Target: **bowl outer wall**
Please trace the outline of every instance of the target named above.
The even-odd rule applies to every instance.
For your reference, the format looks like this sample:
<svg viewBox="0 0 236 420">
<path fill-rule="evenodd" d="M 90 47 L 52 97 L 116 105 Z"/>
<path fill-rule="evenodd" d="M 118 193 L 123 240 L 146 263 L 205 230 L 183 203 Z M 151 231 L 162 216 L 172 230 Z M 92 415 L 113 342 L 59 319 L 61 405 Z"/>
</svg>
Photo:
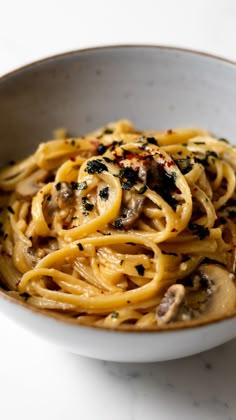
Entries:
<svg viewBox="0 0 236 420">
<path fill-rule="evenodd" d="M 159 47 L 134 46 L 128 47 L 123 46 L 79 51 L 51 58 L 23 68 L 0 79 L 0 143 L 1 163 L 24 157 L 35 149 L 39 142 L 51 138 L 53 129 L 66 126 L 73 135 L 83 134 L 110 121 L 122 118 L 131 119 L 139 128 L 162 129 L 184 126 L 197 126 L 205 128 L 217 135 L 228 138 L 235 144 L 236 74 L 235 64 L 213 57 L 182 50 Z M 142 361 L 161 360 L 188 355 L 217 345 L 235 336 L 236 318 L 191 330 L 150 333 L 126 333 L 105 331 L 70 325 L 32 313 L 19 306 L 5 300 L 1 304 L 2 309 L 21 323 L 45 337 L 53 340 L 77 353 L 109 360 L 131 361 Z"/>
</svg>

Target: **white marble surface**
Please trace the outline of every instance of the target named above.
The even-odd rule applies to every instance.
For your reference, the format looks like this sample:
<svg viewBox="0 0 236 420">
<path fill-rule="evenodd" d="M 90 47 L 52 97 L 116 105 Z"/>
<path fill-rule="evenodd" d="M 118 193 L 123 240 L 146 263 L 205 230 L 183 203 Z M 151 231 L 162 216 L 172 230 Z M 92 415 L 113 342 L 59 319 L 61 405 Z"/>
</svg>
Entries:
<svg viewBox="0 0 236 420">
<path fill-rule="evenodd" d="M 98 420 L 170 420 L 174 419 L 189 420 L 236 420 L 235 382 L 236 374 L 235 354 L 236 350 L 236 340 L 211 351 L 190 358 L 162 363 L 143 365 L 133 365 L 109 363 L 87 359 L 65 353 L 30 335 L 0 314 L 0 420 L 22 419 L 27 420 L 65 420 L 69 419 Z M 106 0 L 75 1 L 49 0 L 34 1 L 26 0 L 0 0 L 0 74 L 42 57 L 61 52 L 88 46 L 121 43 L 154 43 L 176 45 L 206 51 L 236 60 L 236 2 L 232 0 L 171 0 L 122 0 L 118 1 Z"/>
</svg>

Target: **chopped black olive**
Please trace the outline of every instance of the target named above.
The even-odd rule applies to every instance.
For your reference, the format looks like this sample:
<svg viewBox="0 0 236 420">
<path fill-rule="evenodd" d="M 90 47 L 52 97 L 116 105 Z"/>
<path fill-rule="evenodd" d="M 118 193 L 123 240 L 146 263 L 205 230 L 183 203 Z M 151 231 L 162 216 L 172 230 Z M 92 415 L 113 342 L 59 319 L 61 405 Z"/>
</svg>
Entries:
<svg viewBox="0 0 236 420">
<path fill-rule="evenodd" d="M 105 156 L 105 157 L 102 158 L 108 163 L 112 163 L 115 161 L 111 159 Z"/>
<path fill-rule="evenodd" d="M 182 259 L 182 262 L 186 262 L 190 260 L 190 257 L 188 255 L 184 255 Z"/>
<path fill-rule="evenodd" d="M 115 311 L 111 314 L 112 319 L 113 318 L 118 318 L 119 316 L 119 312 Z"/>
<path fill-rule="evenodd" d="M 146 140 L 149 144 L 152 144 L 158 146 L 158 141 L 153 137 L 147 137 Z"/>
<path fill-rule="evenodd" d="M 15 213 L 12 207 L 10 206 L 8 206 L 7 209 L 10 213 L 15 214 Z"/>
<path fill-rule="evenodd" d="M 103 155 L 106 151 L 107 150 L 107 146 L 106 146 L 103 144 L 99 144 L 97 148 L 97 151 L 99 155 Z"/>
<path fill-rule="evenodd" d="M 107 166 L 103 163 L 102 162 L 100 159 L 95 159 L 97 160 L 92 160 L 87 162 L 87 168 L 84 170 L 90 174 L 94 174 L 98 173 L 98 174 L 104 171 L 106 171 L 108 170 Z"/>
<path fill-rule="evenodd" d="M 189 223 L 189 229 L 193 231 L 193 234 L 198 236 L 200 240 L 204 239 L 205 237 L 209 236 L 210 232 L 208 228 L 198 224 L 193 223 Z"/>
<path fill-rule="evenodd" d="M 55 186 L 55 187 L 58 192 L 61 188 L 61 182 L 58 182 Z"/>
<path fill-rule="evenodd" d="M 146 192 L 147 188 L 147 186 L 146 185 L 142 186 L 138 191 L 137 190 L 138 194 L 144 194 Z"/>
<path fill-rule="evenodd" d="M 103 133 L 104 134 L 113 134 L 113 130 L 108 128 L 106 128 Z"/>
<path fill-rule="evenodd" d="M 88 186 L 86 181 L 80 182 L 80 183 L 72 181 L 71 184 L 72 191 L 73 190 L 83 190 L 87 189 Z"/>
<path fill-rule="evenodd" d="M 232 217 L 236 217 L 236 210 L 229 210 L 228 213 L 229 216 Z"/>
<path fill-rule="evenodd" d="M 71 146 L 75 146 L 76 143 L 74 139 L 72 139 L 71 142 Z"/>
<path fill-rule="evenodd" d="M 44 196 L 44 200 L 51 201 L 51 197 L 52 198 L 50 194 L 45 194 Z"/>
<path fill-rule="evenodd" d="M 157 162 L 153 161 L 148 168 L 147 175 L 147 186 L 152 190 L 156 191 L 172 208 L 177 204 L 177 200 L 172 196 L 172 192 L 176 191 L 176 183 L 175 185 L 176 177 L 176 173 L 174 172 L 170 173 L 166 172 L 163 166 L 158 164 Z"/>
<path fill-rule="evenodd" d="M 219 138 L 218 140 L 222 142 L 229 143 L 229 141 L 227 139 L 223 138 Z"/>
<path fill-rule="evenodd" d="M 136 264 L 135 269 L 136 269 L 138 274 L 141 276 L 143 276 L 145 271 L 145 269 L 143 265 L 141 264 L 137 265 Z"/>
<path fill-rule="evenodd" d="M 100 200 L 107 201 L 109 197 L 109 187 L 107 186 L 100 190 L 99 195 L 99 197 L 102 199 Z"/>
<path fill-rule="evenodd" d="M 81 252 L 82 251 L 84 250 L 84 249 L 81 243 L 78 243 L 77 246 Z"/>
<path fill-rule="evenodd" d="M 120 229 L 124 228 L 123 227 L 123 224 L 122 219 L 118 219 L 116 220 L 115 220 L 114 224 L 115 228 Z"/>
</svg>

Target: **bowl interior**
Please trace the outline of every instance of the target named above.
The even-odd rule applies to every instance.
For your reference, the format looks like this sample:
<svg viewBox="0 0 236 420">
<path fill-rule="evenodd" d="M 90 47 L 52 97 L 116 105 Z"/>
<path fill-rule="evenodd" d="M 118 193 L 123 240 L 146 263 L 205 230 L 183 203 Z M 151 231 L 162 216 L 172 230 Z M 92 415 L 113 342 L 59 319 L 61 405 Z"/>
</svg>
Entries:
<svg viewBox="0 0 236 420">
<path fill-rule="evenodd" d="M 1 165 L 10 159 L 19 158 L 33 151 L 38 143 L 51 138 L 53 129 L 64 126 L 74 135 L 83 134 L 110 121 L 122 118 L 129 118 L 140 128 L 160 129 L 184 126 L 199 126 L 208 129 L 218 136 L 227 137 L 233 142 L 235 134 L 234 113 L 236 106 L 236 65 L 220 59 L 183 50 L 157 47 L 134 46 L 128 47 L 122 46 L 87 50 L 70 53 L 45 60 L 23 68 L 4 77 L 0 81 L 0 143 Z"/>
</svg>

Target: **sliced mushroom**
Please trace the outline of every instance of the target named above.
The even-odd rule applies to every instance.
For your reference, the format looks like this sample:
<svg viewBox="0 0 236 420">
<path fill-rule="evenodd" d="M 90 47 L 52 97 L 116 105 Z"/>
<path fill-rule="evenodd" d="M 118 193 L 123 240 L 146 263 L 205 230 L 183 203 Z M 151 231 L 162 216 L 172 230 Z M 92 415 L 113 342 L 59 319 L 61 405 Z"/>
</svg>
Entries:
<svg viewBox="0 0 236 420">
<path fill-rule="evenodd" d="M 44 169 L 39 169 L 34 172 L 28 177 L 19 182 L 16 187 L 16 193 L 20 196 L 26 198 L 26 197 L 30 198 L 34 196 L 42 186 L 40 183 L 45 180 L 48 175 L 48 171 Z"/>
<path fill-rule="evenodd" d="M 145 197 L 134 192 L 129 191 L 124 193 L 123 204 L 119 218 L 120 221 L 121 219 L 122 227 L 125 229 L 129 229 L 139 217 L 142 211 L 145 198 Z"/>
<path fill-rule="evenodd" d="M 161 325 L 176 321 L 184 321 L 194 319 L 210 319 L 224 316 L 236 308 L 236 287 L 233 280 L 234 276 L 220 265 L 214 264 L 202 264 L 192 279 L 192 287 L 185 287 L 181 284 L 175 284 L 169 287 L 157 309 L 157 323 Z"/>
<path fill-rule="evenodd" d="M 199 272 L 201 279 L 207 281 L 207 289 L 208 299 L 201 309 L 203 315 L 210 318 L 215 317 L 219 317 L 225 315 L 234 309 L 236 305 L 236 288 L 233 279 L 234 276 L 221 266 L 216 264 L 205 264 L 199 267 Z"/>
<path fill-rule="evenodd" d="M 160 304 L 157 308 L 156 316 L 159 325 L 167 324 L 168 323 L 176 320 L 177 317 L 180 309 L 184 301 L 185 295 L 185 289 L 183 285 L 181 284 L 175 284 L 171 286 L 170 286 L 164 296 Z"/>
<path fill-rule="evenodd" d="M 57 201 L 59 208 L 63 209 L 69 205 L 73 204 L 74 200 L 74 192 L 70 184 L 66 182 L 61 182 L 60 190 L 57 191 Z"/>
</svg>

